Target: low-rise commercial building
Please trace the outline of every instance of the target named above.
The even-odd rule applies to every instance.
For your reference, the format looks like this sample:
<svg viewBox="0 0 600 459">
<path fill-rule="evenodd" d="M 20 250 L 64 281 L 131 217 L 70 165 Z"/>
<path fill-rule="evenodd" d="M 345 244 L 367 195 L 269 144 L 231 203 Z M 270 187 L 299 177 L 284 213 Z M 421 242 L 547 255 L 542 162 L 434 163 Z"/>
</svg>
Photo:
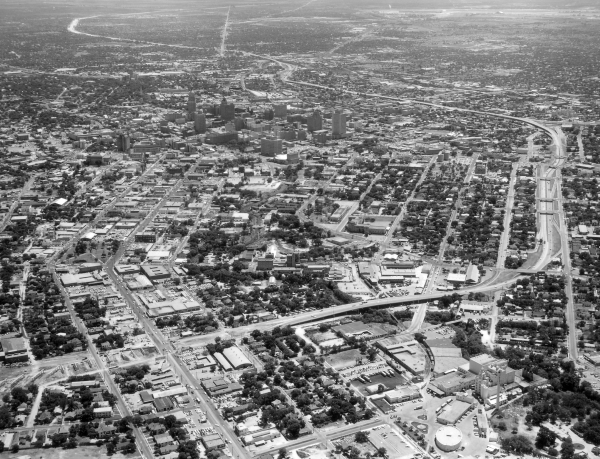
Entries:
<svg viewBox="0 0 600 459">
<path fill-rule="evenodd" d="M 7 363 L 27 362 L 29 360 L 29 356 L 26 344 L 23 338 L 5 338 L 0 340 L 0 343 L 2 347 L 2 352 L 0 352 L 0 359 Z"/>
<path fill-rule="evenodd" d="M 167 279 L 171 277 L 171 273 L 167 268 L 163 266 L 149 265 L 142 265 L 141 268 L 142 273 L 149 279 L 152 281 L 162 280 L 163 279 Z"/>
</svg>

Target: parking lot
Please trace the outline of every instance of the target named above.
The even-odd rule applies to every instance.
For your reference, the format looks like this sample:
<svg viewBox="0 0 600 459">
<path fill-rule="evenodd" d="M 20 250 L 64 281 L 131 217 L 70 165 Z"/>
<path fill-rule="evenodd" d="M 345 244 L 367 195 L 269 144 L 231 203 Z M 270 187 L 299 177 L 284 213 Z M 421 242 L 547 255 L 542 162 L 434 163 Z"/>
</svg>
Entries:
<svg viewBox="0 0 600 459">
<path fill-rule="evenodd" d="M 369 431 L 369 441 L 377 448 L 386 448 L 388 459 L 395 459 L 412 458 L 417 451 L 409 442 L 404 435 L 395 429 L 388 425 L 383 425 L 374 428 Z"/>
<path fill-rule="evenodd" d="M 428 425 L 428 431 L 424 436 L 429 445 L 435 445 L 435 435 L 437 431 L 443 425 L 437 422 L 437 409 L 450 400 L 454 400 L 456 397 L 446 397 L 438 398 L 426 392 L 422 402 L 423 409 L 415 410 L 416 405 L 409 402 L 402 405 L 394 405 L 397 407 L 395 413 L 402 422 L 406 422 L 410 425 L 414 422 L 422 423 Z M 488 443 L 488 439 L 479 437 L 478 429 L 474 426 L 473 418 L 477 416 L 477 407 L 459 420 L 455 426 L 460 429 L 463 435 L 462 446 L 457 451 L 450 453 L 441 453 L 444 459 L 448 458 L 457 459 L 459 454 L 463 457 L 474 457 L 486 449 Z"/>
<path fill-rule="evenodd" d="M 203 412 L 201 408 L 193 407 L 183 412 L 186 417 L 188 423 L 183 427 L 189 432 L 191 439 L 198 439 L 203 436 L 215 433 L 214 427 L 207 422 L 205 413 Z"/>
<path fill-rule="evenodd" d="M 586 364 L 586 369 L 583 373 L 583 379 L 589 382 L 595 390 L 600 390 L 600 370 Z"/>
<path fill-rule="evenodd" d="M 213 428 L 207 421 L 204 413 L 199 407 L 188 408 L 183 412 L 188 422 L 182 426 L 185 429 L 192 440 L 198 439 L 205 435 L 207 435 L 216 432 Z M 152 448 L 157 452 L 156 445 L 154 441 L 154 435 L 147 431 L 143 434 L 148 444 Z M 201 456 L 206 453 L 200 441 L 197 444 L 197 449 Z"/>
<path fill-rule="evenodd" d="M 354 373 L 351 371 L 344 375 L 345 378 L 351 380 L 351 384 L 364 395 L 373 395 L 368 393 L 366 389 L 371 386 L 381 384 L 389 388 L 395 388 L 400 385 L 403 385 L 407 383 L 407 379 L 391 367 L 384 362 L 379 365 L 374 365 L 372 370 L 367 369 L 370 367 L 363 368 L 358 368 Z M 370 382 L 363 382 L 356 378 L 360 375 L 368 375 Z M 392 373 L 393 373 L 393 376 L 387 376 Z M 386 372 L 385 376 L 382 372 Z"/>
</svg>

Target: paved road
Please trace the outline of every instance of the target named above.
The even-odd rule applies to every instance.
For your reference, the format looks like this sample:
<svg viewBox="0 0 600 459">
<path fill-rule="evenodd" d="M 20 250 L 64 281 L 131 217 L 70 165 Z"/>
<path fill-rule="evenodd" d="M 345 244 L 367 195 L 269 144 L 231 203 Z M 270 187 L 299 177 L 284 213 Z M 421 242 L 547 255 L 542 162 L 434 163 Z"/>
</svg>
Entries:
<svg viewBox="0 0 600 459">
<path fill-rule="evenodd" d="M 55 284 L 59 289 L 64 299 L 72 320 L 73 325 L 77 328 L 80 333 L 86 337 L 88 348 L 110 392 L 116 396 L 116 400 L 119 411 L 123 416 L 133 415 L 122 398 L 121 394 L 110 375 L 103 360 L 98 353 L 94 344 L 91 339 L 83 322 L 77 316 L 72 303 L 66 290 L 63 286 L 55 269 L 55 264 L 51 262 L 49 269 L 54 279 Z M 132 426 L 134 434 L 136 438 L 136 442 L 142 453 L 142 456 L 148 459 L 153 457 L 153 452 L 139 428 Z"/>
<path fill-rule="evenodd" d="M 462 195 L 464 188 L 469 184 L 472 179 L 479 154 L 477 152 L 472 158 L 471 163 L 468 168 L 463 181 L 463 185 L 460 190 L 456 201 L 454 204 L 450 219 L 449 219 L 444 237 L 440 245 L 438 259 L 438 263 L 443 261 L 445 252 L 448 246 L 448 238 L 451 232 L 452 224 L 455 220 L 463 204 Z"/>
<path fill-rule="evenodd" d="M 578 146 L 578 151 L 579 157 L 581 162 L 585 162 L 585 151 L 583 146 L 582 137 L 582 132 L 580 128 L 577 138 Z"/>
<path fill-rule="evenodd" d="M 174 261 L 187 244 L 191 235 L 195 232 L 203 216 L 207 215 L 210 211 L 210 210 L 214 197 L 219 195 L 223 188 L 225 184 L 225 180 L 221 179 L 217 187 L 217 190 L 214 191 L 207 200 L 201 212 L 199 212 L 194 222 L 193 226 L 189 228 L 188 233 L 180 242 L 177 247 L 172 254 L 169 259 L 169 264 L 172 269 Z"/>
<path fill-rule="evenodd" d="M 22 197 L 31 187 L 37 177 L 38 176 L 34 175 L 27 180 L 16 198 L 11 205 L 7 213 L 6 213 L 2 222 L 0 225 L 0 232 L 4 231 L 10 222 L 13 214 L 19 205 Z"/>
<path fill-rule="evenodd" d="M 222 36 L 220 48 L 219 53 L 221 57 L 223 57 L 225 53 L 226 47 L 226 41 L 228 33 L 229 19 L 231 8 L 231 6 L 229 6 L 225 23 L 223 27 L 221 36 Z"/>
<path fill-rule="evenodd" d="M 258 457 L 263 454 L 268 453 L 277 453 L 282 446 L 289 450 L 301 448 L 314 444 L 329 441 L 343 436 L 352 435 L 358 432 L 385 424 L 380 418 L 374 418 L 369 420 L 350 425 L 343 424 L 339 427 L 319 429 L 315 429 L 315 433 L 311 435 L 287 442 L 283 445 L 264 450 L 262 448 L 259 453 L 253 457 Z"/>
<path fill-rule="evenodd" d="M 561 226 L 560 236 L 561 240 L 563 265 L 566 278 L 566 286 L 565 291 L 568 299 L 566 319 L 569 325 L 569 354 L 572 359 L 577 359 L 578 353 L 576 345 L 576 333 L 572 286 L 570 254 L 568 244 L 568 235 L 566 226 L 564 222 L 564 216 L 560 170 L 563 166 L 567 157 L 566 150 L 566 138 L 560 127 L 549 127 L 535 120 L 496 113 L 461 108 L 449 107 L 433 103 L 411 99 L 388 96 L 382 94 L 361 92 L 342 89 L 340 91 L 356 96 L 369 98 L 408 102 L 432 107 L 446 111 L 468 113 L 516 121 L 533 126 L 543 131 L 553 139 L 553 146 L 555 150 L 555 157 L 552 164 L 546 173 L 546 178 L 551 178 L 557 170 L 558 174 L 554 176 L 558 181 L 556 194 L 558 209 L 557 213 Z M 552 233 L 552 223 L 548 221 L 549 217 L 539 218 L 541 228 L 540 235 L 544 241 L 543 255 L 538 262 L 532 269 L 539 270 L 549 262 Z M 311 83 L 289 80 L 290 73 L 294 70 L 289 68 L 281 74 L 282 81 L 293 84 L 330 90 L 334 90 L 335 88 Z M 538 181 L 538 197 L 544 198 L 547 194 L 546 185 L 540 185 Z"/>
<path fill-rule="evenodd" d="M 195 391 L 194 397 L 202 400 L 203 407 L 206 411 L 208 421 L 229 441 L 229 447 L 233 449 L 238 459 L 249 457 L 248 453 L 242 446 L 238 437 L 228 425 L 222 419 L 217 409 L 202 388 L 199 382 L 195 379 L 190 371 L 177 355 L 176 348 L 164 338 L 152 320 L 147 317 L 145 312 L 121 279 L 115 272 L 114 267 L 124 254 L 129 243 L 134 240 L 136 233 L 142 232 L 155 217 L 161 208 L 179 188 L 184 180 L 179 180 L 155 207 L 143 221 L 120 246 L 117 252 L 105 263 L 105 270 L 113 283 L 119 291 L 143 328 L 154 344 L 157 349 L 170 363 L 174 371 L 181 379 L 182 384 Z M 193 172 L 191 167 L 184 177 Z"/>
<path fill-rule="evenodd" d="M 564 163 L 566 156 L 566 138 L 560 127 L 555 127 L 556 134 L 553 138 L 557 147 L 557 161 L 554 163 L 557 168 L 557 179 L 556 194 L 558 210 L 557 214 L 560 222 L 560 229 L 559 233 L 561 238 L 562 258 L 566 280 L 565 285 L 565 291 L 568 301 L 567 306 L 566 317 L 569 328 L 568 347 L 569 351 L 569 355 L 573 360 L 578 360 L 578 353 L 576 333 L 576 325 L 574 303 L 572 281 L 572 270 L 569 245 L 568 240 L 568 227 L 566 223 L 563 205 L 562 187 L 561 185 L 562 177 L 560 168 Z"/>
<path fill-rule="evenodd" d="M 415 333 L 419 331 L 423 323 L 427 310 L 427 303 L 421 303 L 418 307 L 414 314 L 412 319 L 411 324 L 407 330 L 402 334 L 411 334 Z"/>
<path fill-rule="evenodd" d="M 111 202 L 95 217 L 93 221 L 84 226 L 79 232 L 79 233 L 72 238 L 59 250 L 51 257 L 48 259 L 48 263 L 56 262 L 62 252 L 65 252 L 77 244 L 77 243 L 87 231 L 99 222 L 105 216 L 108 211 L 113 209 L 118 200 L 128 195 L 133 187 L 136 184 L 159 164 L 161 160 L 165 158 L 167 154 L 162 154 L 157 160 L 157 161 L 150 166 L 142 174 L 132 181 L 126 189 L 117 196 L 113 198 Z M 91 184 L 86 184 L 85 189 Z"/>
<path fill-rule="evenodd" d="M 292 316 L 286 316 L 271 321 L 258 323 L 226 330 L 219 330 L 213 333 L 199 336 L 194 336 L 180 339 L 177 344 L 183 347 L 193 346 L 209 342 L 213 342 L 215 338 L 226 334 L 231 338 L 241 338 L 248 335 L 252 330 L 270 330 L 277 326 L 291 326 L 331 318 L 364 308 L 375 307 L 390 307 L 415 302 L 426 302 L 438 299 L 455 292 L 438 292 L 429 294 L 367 300 L 367 301 L 336 306 L 321 310 L 305 312 Z M 493 291 L 513 284 L 520 274 L 514 271 L 514 277 L 502 282 L 492 282 L 488 285 L 479 285 L 455 291 L 462 295 L 470 293 Z"/>
<path fill-rule="evenodd" d="M 504 268 L 510 239 L 510 225 L 512 218 L 512 211 L 514 203 L 516 176 L 518 165 L 513 163 L 510 178 L 506 204 L 505 209 L 505 213 L 503 225 L 504 229 L 500 240 L 496 267 L 500 269 Z"/>
<path fill-rule="evenodd" d="M 409 205 L 414 198 L 416 192 L 425 179 L 430 168 L 434 161 L 433 157 L 425 168 L 411 192 L 409 196 L 404 203 L 399 214 L 396 217 L 390 226 L 385 238 L 382 242 L 378 251 L 373 258 L 372 263 L 377 264 L 381 262 L 385 250 L 391 243 L 394 235 L 398 227 L 406 214 Z"/>
</svg>

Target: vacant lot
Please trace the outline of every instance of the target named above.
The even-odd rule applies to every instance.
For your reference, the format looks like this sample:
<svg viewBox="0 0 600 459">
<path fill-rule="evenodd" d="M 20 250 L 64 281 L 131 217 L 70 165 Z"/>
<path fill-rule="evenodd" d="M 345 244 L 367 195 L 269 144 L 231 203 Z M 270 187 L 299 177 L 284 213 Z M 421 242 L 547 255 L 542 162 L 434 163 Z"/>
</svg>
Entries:
<svg viewBox="0 0 600 459">
<path fill-rule="evenodd" d="M 361 354 L 359 350 L 355 349 L 344 351 L 334 354 L 328 355 L 326 358 L 327 363 L 329 363 L 334 369 L 339 370 L 345 368 L 351 367 L 357 365 L 361 360 L 364 364 L 368 362 L 368 356 Z"/>
<path fill-rule="evenodd" d="M 307 335 L 314 343 L 319 344 L 325 341 L 331 340 L 337 338 L 337 336 L 334 331 L 328 330 L 324 332 L 321 332 L 317 329 L 306 330 Z"/>
<path fill-rule="evenodd" d="M 73 449 L 49 448 L 50 449 L 32 449 L 24 450 L 16 454 L 12 453 L 6 452 L 0 454 L 0 459 L 13 459 L 20 456 L 29 456 L 33 459 L 104 459 L 108 459 L 109 457 L 106 452 L 106 447 L 88 446 L 84 446 Z M 138 454 L 126 455 L 119 454 L 115 454 L 110 457 L 111 459 L 135 459 L 141 456 Z"/>
</svg>

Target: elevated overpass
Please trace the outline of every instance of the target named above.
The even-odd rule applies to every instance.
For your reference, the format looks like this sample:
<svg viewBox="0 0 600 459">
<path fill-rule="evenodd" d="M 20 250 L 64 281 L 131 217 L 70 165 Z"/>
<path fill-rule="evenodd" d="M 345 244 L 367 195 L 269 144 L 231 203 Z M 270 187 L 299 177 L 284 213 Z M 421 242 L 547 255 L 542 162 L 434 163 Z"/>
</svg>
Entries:
<svg viewBox="0 0 600 459">
<path fill-rule="evenodd" d="M 437 300 L 456 293 L 462 296 L 471 293 L 477 293 L 493 291 L 510 286 L 522 275 L 516 271 L 511 279 L 501 282 L 474 286 L 458 290 L 418 295 L 369 300 L 330 307 L 325 309 L 300 313 L 294 316 L 286 316 L 270 321 L 257 323 L 226 330 L 227 336 L 231 338 L 241 338 L 256 330 L 262 331 L 271 330 L 276 327 L 299 325 L 315 321 L 346 315 L 350 313 L 358 313 L 364 310 L 375 308 L 387 308 L 397 306 L 407 306 Z M 218 336 L 223 335 L 223 329 L 210 334 L 194 336 L 178 339 L 178 346 L 192 346 L 212 342 Z"/>
</svg>

